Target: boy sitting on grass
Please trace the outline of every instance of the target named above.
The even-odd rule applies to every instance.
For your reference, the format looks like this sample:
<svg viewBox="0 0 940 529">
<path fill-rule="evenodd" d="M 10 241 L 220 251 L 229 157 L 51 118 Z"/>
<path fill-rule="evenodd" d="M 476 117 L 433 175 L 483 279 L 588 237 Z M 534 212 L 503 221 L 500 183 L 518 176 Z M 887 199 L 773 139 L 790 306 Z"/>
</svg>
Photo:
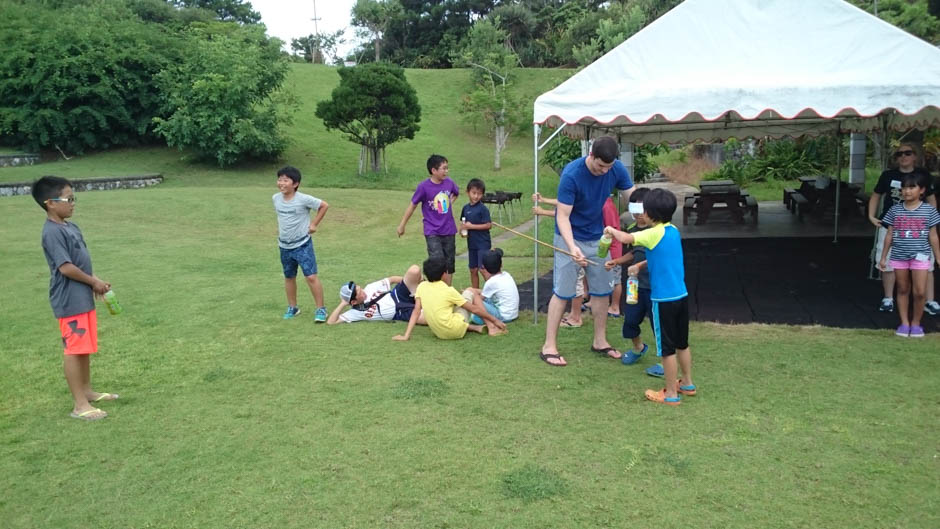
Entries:
<svg viewBox="0 0 940 529">
<path fill-rule="evenodd" d="M 697 393 L 692 378 L 692 362 L 688 339 L 689 314 L 688 307 L 688 295 L 684 280 L 684 260 L 679 231 L 670 221 L 677 207 L 676 196 L 664 189 L 651 189 L 643 201 L 644 212 L 652 224 L 651 228 L 635 233 L 629 233 L 607 226 L 604 231 L 624 244 L 630 244 L 646 248 L 646 260 L 632 265 L 628 269 L 628 275 L 638 275 L 642 267 L 648 267 L 651 286 L 652 313 L 656 332 L 657 355 L 661 357 L 665 374 L 666 388 L 659 390 L 646 390 L 645 397 L 654 402 L 677 406 L 681 403 L 679 393 L 691 396 Z M 680 364 L 684 375 L 680 382 L 677 377 Z"/>
<path fill-rule="evenodd" d="M 506 333 L 506 325 L 488 313 L 484 307 L 479 293 L 474 293 L 472 302 L 468 301 L 455 289 L 447 283 L 448 277 L 446 260 L 438 257 L 431 257 L 424 261 L 423 268 L 427 280 L 419 284 L 415 293 L 415 306 L 404 335 L 397 335 L 392 338 L 396 341 L 408 341 L 417 322 L 418 315 L 423 313 L 428 325 L 435 336 L 447 340 L 463 338 L 467 330 L 482 333 L 484 326 L 468 323 L 462 315 L 454 310 L 461 308 L 482 318 L 491 336 Z"/>
<path fill-rule="evenodd" d="M 507 272 L 502 269 L 502 262 L 503 250 L 499 247 L 486 252 L 482 257 L 483 273 L 485 281 L 482 291 L 475 289 L 469 290 L 480 293 L 485 309 L 492 315 L 504 323 L 510 322 L 518 318 L 519 296 L 518 288 L 513 277 Z M 476 315 L 472 315 L 471 322 L 475 324 L 484 324 L 483 319 Z"/>
</svg>

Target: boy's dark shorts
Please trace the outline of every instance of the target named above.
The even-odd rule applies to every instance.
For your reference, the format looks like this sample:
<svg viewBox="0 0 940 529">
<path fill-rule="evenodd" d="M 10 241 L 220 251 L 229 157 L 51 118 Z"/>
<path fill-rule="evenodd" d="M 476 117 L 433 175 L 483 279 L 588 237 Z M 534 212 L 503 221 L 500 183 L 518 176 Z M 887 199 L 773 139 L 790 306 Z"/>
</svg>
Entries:
<svg viewBox="0 0 940 529">
<path fill-rule="evenodd" d="M 436 257 L 444 259 L 447 265 L 447 272 L 451 274 L 455 273 L 455 239 L 454 235 L 444 236 L 426 235 L 426 245 L 429 258 Z"/>
<path fill-rule="evenodd" d="M 622 328 L 622 334 L 624 338 L 632 339 L 641 335 L 641 325 L 645 317 L 649 317 L 650 321 L 650 325 L 654 327 L 653 331 L 655 337 L 655 327 L 651 312 L 652 308 L 652 303 L 650 299 L 651 289 L 638 289 L 638 301 L 635 305 L 626 303 L 626 295 L 623 295 L 621 301 L 621 312 L 624 318 L 624 322 Z"/>
<path fill-rule="evenodd" d="M 395 300 L 395 313 L 392 320 L 408 322 L 413 312 L 415 305 L 415 298 L 403 281 L 395 286 L 389 294 Z"/>
<path fill-rule="evenodd" d="M 675 354 L 677 350 L 689 348 L 688 337 L 689 319 L 688 296 L 678 300 L 665 302 L 653 302 L 653 324 L 656 336 L 657 356 L 665 357 Z"/>
<path fill-rule="evenodd" d="M 298 264 L 302 269 L 305 277 L 317 274 L 317 266 L 315 253 L 312 242 L 312 238 L 308 238 L 306 242 L 297 248 L 289 249 L 279 248 L 281 261 L 285 278 L 293 278 L 297 276 Z"/>
<path fill-rule="evenodd" d="M 479 269 L 483 268 L 482 259 L 485 254 L 491 250 L 489 248 L 485 249 L 468 249 L 468 269 Z"/>
</svg>

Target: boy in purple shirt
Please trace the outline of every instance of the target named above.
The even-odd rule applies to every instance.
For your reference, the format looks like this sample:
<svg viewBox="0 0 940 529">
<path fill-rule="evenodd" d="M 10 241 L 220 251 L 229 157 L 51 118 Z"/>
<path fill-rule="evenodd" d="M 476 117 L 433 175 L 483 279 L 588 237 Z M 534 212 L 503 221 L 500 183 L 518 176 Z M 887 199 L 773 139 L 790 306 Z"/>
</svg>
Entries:
<svg viewBox="0 0 940 529">
<path fill-rule="evenodd" d="M 459 194 L 458 186 L 448 177 L 448 160 L 443 156 L 434 154 L 428 158 L 427 167 L 430 177 L 418 185 L 397 229 L 399 238 L 404 234 L 406 225 L 417 206 L 421 203 L 425 239 L 429 258 L 439 257 L 445 261 L 447 269 L 447 284 L 455 269 L 455 235 L 457 231 L 452 211 L 456 199 Z"/>
</svg>

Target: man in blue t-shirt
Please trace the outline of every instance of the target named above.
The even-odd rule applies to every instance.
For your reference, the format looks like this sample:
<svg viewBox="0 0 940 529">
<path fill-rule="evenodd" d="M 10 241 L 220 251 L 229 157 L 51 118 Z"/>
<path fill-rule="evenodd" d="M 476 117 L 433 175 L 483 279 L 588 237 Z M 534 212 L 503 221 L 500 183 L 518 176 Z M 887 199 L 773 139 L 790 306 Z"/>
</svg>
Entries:
<svg viewBox="0 0 940 529">
<path fill-rule="evenodd" d="M 559 185 L 555 221 L 554 246 L 570 253 L 574 257 L 558 252 L 554 253 L 553 295 L 549 303 L 545 342 L 540 353 L 540 359 L 553 366 L 565 366 L 566 362 L 557 349 L 557 334 L 567 300 L 576 296 L 576 285 L 579 267 L 585 268 L 594 322 L 594 332 L 591 351 L 619 360 L 621 354 L 607 342 L 606 323 L 610 295 L 617 278 L 603 266 L 608 256 L 598 257 L 598 241 L 603 234 L 604 226 L 602 208 L 613 188 L 632 191 L 633 183 L 624 165 L 618 160 L 619 146 L 614 138 L 606 136 L 595 139 L 588 156 L 575 159 L 564 168 Z"/>
</svg>

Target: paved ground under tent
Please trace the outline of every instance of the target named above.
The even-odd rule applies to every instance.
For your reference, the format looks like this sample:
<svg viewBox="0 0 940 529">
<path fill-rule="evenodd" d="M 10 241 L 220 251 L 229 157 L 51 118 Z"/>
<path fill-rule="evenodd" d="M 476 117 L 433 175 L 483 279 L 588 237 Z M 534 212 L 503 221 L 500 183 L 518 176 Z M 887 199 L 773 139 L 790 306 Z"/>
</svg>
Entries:
<svg viewBox="0 0 940 529">
<path fill-rule="evenodd" d="M 872 242 L 871 237 L 842 237 L 834 244 L 831 236 L 808 238 L 690 238 L 683 241 L 686 265 L 686 280 L 690 295 L 691 317 L 695 320 L 728 323 L 748 323 L 752 322 L 806 325 L 816 324 L 844 328 L 877 328 L 892 329 L 898 325 L 898 314 L 878 312 L 877 306 L 881 296 L 881 282 L 868 278 L 868 259 Z M 539 280 L 539 310 L 544 312 L 551 293 L 552 276 L 550 271 Z M 522 308 L 531 309 L 533 301 L 531 280 L 519 286 Z M 928 333 L 940 333 L 940 317 L 924 314 L 923 326 Z"/>
</svg>

